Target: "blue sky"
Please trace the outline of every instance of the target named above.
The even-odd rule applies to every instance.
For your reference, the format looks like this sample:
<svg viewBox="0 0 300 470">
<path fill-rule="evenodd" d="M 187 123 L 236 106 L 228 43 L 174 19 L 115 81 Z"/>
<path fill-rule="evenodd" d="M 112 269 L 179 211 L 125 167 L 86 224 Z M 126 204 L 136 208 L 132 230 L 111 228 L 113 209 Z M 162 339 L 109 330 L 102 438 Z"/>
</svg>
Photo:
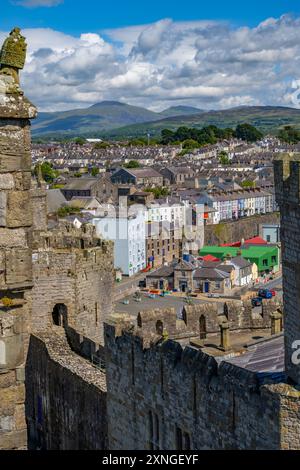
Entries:
<svg viewBox="0 0 300 470">
<path fill-rule="evenodd" d="M 218 20 L 227 20 L 236 25 L 246 25 L 253 26 L 271 16 L 278 17 L 285 13 L 300 13 L 300 0 L 252 0 L 247 2 L 240 0 L 216 0 L 212 1 L 190 0 L 179 1 L 173 0 L 153 0 L 146 2 L 139 0 L 64 0 L 61 4 L 51 7 L 26 8 L 15 4 L 20 3 L 31 3 L 36 4 L 48 2 L 45 0 L 1 0 L 1 17 L 0 22 L 2 30 L 10 29 L 13 24 L 18 24 L 23 28 L 48 27 L 76 35 L 86 30 L 96 32 L 105 28 L 116 28 L 124 26 L 152 23 L 163 18 L 171 18 L 175 21 L 205 20 L 209 19 Z M 54 3 L 60 0 L 48 0 Z"/>
<path fill-rule="evenodd" d="M 27 61 L 20 80 L 26 95 L 43 111 L 61 110 L 85 107 L 104 100 L 114 100 L 158 110 L 177 105 L 191 105 L 203 109 L 223 109 L 243 105 L 274 105 L 300 107 L 300 0 L 253 0 L 246 3 L 241 0 L 204 0 L 151 0 L 147 3 L 135 0 L 1 0 L 0 43 L 12 27 L 20 25 L 28 44 Z"/>
</svg>

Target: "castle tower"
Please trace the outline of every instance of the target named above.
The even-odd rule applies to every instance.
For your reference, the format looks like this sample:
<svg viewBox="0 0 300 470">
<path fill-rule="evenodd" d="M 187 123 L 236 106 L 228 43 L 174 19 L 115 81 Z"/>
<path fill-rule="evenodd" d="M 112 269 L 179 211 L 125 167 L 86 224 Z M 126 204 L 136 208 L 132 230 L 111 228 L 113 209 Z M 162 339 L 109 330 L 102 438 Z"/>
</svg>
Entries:
<svg viewBox="0 0 300 470">
<path fill-rule="evenodd" d="M 32 258 L 30 236 L 32 216 L 30 192 L 31 176 L 30 120 L 36 116 L 36 109 L 24 96 L 19 85 L 19 70 L 23 68 L 26 52 L 26 43 L 18 28 L 14 28 L 3 45 L 0 56 L 0 449 L 26 448 L 27 436 L 24 405 L 25 399 L 25 361 L 28 342 L 28 321 L 31 308 L 32 268 Z"/>
<path fill-rule="evenodd" d="M 299 362 L 300 354 L 296 352 L 300 350 L 300 154 L 280 154 L 274 162 L 274 170 L 276 194 L 276 199 L 280 208 L 281 216 L 282 267 L 283 271 L 284 307 L 284 325 L 285 347 L 285 356 L 286 370 L 288 377 L 297 384 L 300 384 L 300 366 Z"/>
</svg>

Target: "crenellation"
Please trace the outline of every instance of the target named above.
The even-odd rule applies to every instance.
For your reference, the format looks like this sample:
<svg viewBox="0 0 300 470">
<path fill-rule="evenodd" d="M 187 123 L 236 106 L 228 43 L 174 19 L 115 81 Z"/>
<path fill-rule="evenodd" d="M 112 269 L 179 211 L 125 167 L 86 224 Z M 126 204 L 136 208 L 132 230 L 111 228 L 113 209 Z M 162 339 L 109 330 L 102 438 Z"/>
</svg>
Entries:
<svg viewBox="0 0 300 470">
<path fill-rule="evenodd" d="M 124 332 L 122 336 L 115 336 L 117 330 L 110 325 L 106 325 L 108 408 L 108 420 L 110 449 L 147 449 L 147 417 L 150 410 L 159 414 L 162 438 L 161 449 L 176 449 L 175 432 L 177 424 L 191 435 L 192 449 L 221 449 L 238 448 L 275 449 L 280 447 L 280 426 L 278 420 L 280 405 L 278 396 L 269 385 L 260 385 L 257 374 L 226 362 L 226 358 L 218 364 L 214 357 L 190 347 L 182 348 L 177 341 L 170 340 L 145 347 L 145 343 L 136 340 L 135 336 Z M 132 344 L 134 348 L 135 364 L 135 379 L 134 384 L 130 379 L 129 359 Z M 125 436 L 123 430 L 125 414 L 128 431 Z M 113 426 L 116 416 L 120 417 L 118 426 Z M 163 363 L 163 374 L 160 368 Z M 271 432 L 264 431 L 270 428 Z"/>
</svg>

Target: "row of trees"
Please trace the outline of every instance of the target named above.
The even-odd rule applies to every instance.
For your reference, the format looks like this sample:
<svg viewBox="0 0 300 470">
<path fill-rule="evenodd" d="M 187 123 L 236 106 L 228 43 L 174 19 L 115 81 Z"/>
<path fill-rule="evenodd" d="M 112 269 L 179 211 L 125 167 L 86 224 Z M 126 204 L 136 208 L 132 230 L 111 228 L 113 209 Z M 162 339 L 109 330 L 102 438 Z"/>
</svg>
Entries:
<svg viewBox="0 0 300 470">
<path fill-rule="evenodd" d="M 176 131 L 172 131 L 169 129 L 162 130 L 161 135 L 161 143 L 165 145 L 171 144 L 182 143 L 184 149 L 193 149 L 198 148 L 204 145 L 214 144 L 221 140 L 230 139 L 234 137 L 250 142 L 254 142 L 262 138 L 263 134 L 255 127 L 249 124 L 240 124 L 234 129 L 228 128 L 222 129 L 212 125 L 204 127 L 200 129 L 184 127 L 179 127 Z"/>
</svg>

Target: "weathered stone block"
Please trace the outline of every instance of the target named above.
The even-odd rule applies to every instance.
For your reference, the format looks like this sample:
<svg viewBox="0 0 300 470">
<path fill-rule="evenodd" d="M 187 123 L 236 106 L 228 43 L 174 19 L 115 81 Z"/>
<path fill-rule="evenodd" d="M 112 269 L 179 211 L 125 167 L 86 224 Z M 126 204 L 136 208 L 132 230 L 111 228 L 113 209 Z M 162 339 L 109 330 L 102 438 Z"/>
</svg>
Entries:
<svg viewBox="0 0 300 470">
<path fill-rule="evenodd" d="M 14 428 L 14 421 L 13 416 L 0 416 L 0 432 L 8 432 L 13 430 Z"/>
<path fill-rule="evenodd" d="M 15 410 L 14 417 L 14 421 L 15 429 L 18 430 L 26 429 L 25 410 L 25 405 L 21 404 L 22 405 L 17 405 Z"/>
<path fill-rule="evenodd" d="M 0 228 L 0 247 L 10 248 L 17 247 L 26 247 L 27 245 L 27 239 L 25 230 L 21 228 L 15 229 L 17 230 L 13 230 L 2 228 Z"/>
<path fill-rule="evenodd" d="M 18 173 L 14 173 L 14 182 L 16 190 L 22 190 L 27 191 L 25 190 L 30 190 L 31 186 L 31 172 L 16 172 Z"/>
<path fill-rule="evenodd" d="M 12 175 L 8 173 L 6 174 L 0 174 L 0 190 L 9 190 L 14 189 L 15 184 L 13 175 Z"/>
<path fill-rule="evenodd" d="M 25 367 L 20 367 L 16 369 L 16 380 L 21 383 L 25 382 Z"/>
<path fill-rule="evenodd" d="M 6 373 L 0 373 L 0 388 L 6 388 L 16 385 L 16 376 L 14 371 L 10 371 Z"/>
<path fill-rule="evenodd" d="M 5 450 L 18 449 L 22 449 L 26 448 L 27 438 L 27 432 L 26 430 L 23 430 L 19 431 L 14 431 L 7 433 L 0 434 L 0 449 Z"/>
<path fill-rule="evenodd" d="M 30 195 L 28 191 L 13 191 L 8 193 L 7 204 L 7 210 L 6 219 L 7 227 L 13 228 L 16 227 L 26 227 L 31 226 L 32 222 L 32 216 L 30 208 L 31 204 Z"/>
<path fill-rule="evenodd" d="M 30 170 L 31 159 L 30 152 L 24 152 L 24 154 L 22 155 L 6 154 L 0 153 L 0 173 L 4 173 L 17 171 L 21 169 L 23 169 L 26 171 Z"/>
<path fill-rule="evenodd" d="M 14 412 L 16 404 L 23 404 L 25 400 L 25 385 L 19 385 L 7 388 L 0 389 L 0 414 L 9 414 L 10 412 Z"/>
<path fill-rule="evenodd" d="M 0 226 L 1 226 L 5 227 L 6 225 L 7 201 L 7 196 L 6 192 L 0 192 Z"/>
<path fill-rule="evenodd" d="M 15 284 L 19 284 L 23 282 L 27 282 L 32 280 L 32 265 L 31 250 L 24 248 L 26 249 L 15 248 L 14 250 L 10 250 L 6 251 L 6 285 Z"/>
<path fill-rule="evenodd" d="M 24 349 L 23 338 L 21 334 L 5 337 L 0 337 L 0 369 L 11 369 L 16 367 L 22 364 L 24 360 Z"/>
</svg>

